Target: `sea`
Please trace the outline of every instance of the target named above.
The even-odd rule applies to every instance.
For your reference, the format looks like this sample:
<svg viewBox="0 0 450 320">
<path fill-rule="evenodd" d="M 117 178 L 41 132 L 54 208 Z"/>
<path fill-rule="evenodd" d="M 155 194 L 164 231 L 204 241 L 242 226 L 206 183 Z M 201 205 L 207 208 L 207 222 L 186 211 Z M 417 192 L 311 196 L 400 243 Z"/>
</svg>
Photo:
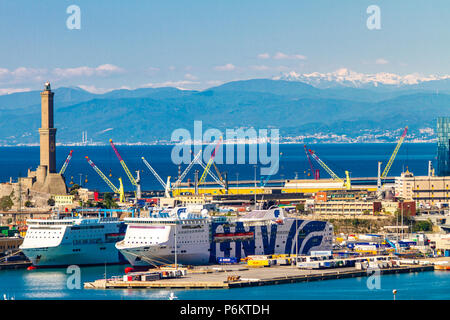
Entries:
<svg viewBox="0 0 450 320">
<path fill-rule="evenodd" d="M 127 177 L 113 149 L 109 146 L 58 146 L 56 156 L 58 172 L 62 166 L 69 152 L 73 149 L 73 155 L 65 173 L 67 185 L 78 184 L 88 188 L 102 192 L 111 192 L 108 186 L 87 162 L 87 155 L 97 166 L 115 185 L 119 186 L 118 178 L 122 177 L 125 190 L 131 191 L 135 190 Z M 382 161 L 382 170 L 386 165 L 397 144 L 381 143 L 375 144 L 316 144 L 308 145 L 325 164 L 340 177 L 345 178 L 345 170 L 349 171 L 351 177 L 377 177 L 378 161 Z M 142 190 L 163 190 L 162 186 L 142 161 L 142 156 L 146 159 L 165 183 L 168 176 L 172 176 L 172 182 L 187 167 L 188 163 L 178 164 L 175 154 L 179 154 L 175 146 L 136 146 L 118 145 L 117 149 L 132 174 L 136 175 L 135 171 L 140 171 Z M 303 144 L 280 144 L 278 152 L 280 157 L 273 156 L 271 162 L 265 163 L 263 157 L 257 157 L 256 164 L 256 181 L 265 181 L 268 176 L 272 179 L 312 178 L 311 171 Z M 428 171 L 428 161 L 432 161 L 436 168 L 436 145 L 431 143 L 403 143 L 389 172 L 389 176 L 397 176 L 407 169 L 415 175 L 426 175 Z M 35 170 L 39 162 L 39 147 L 0 147 L 0 182 L 17 181 L 17 177 L 25 177 L 29 169 Z M 215 159 L 218 169 L 222 174 L 226 172 L 229 181 L 255 180 L 255 163 L 250 163 L 249 146 L 242 155 L 235 146 L 234 160 L 226 161 L 227 151 L 226 145 L 223 149 L 223 158 L 218 152 Z M 194 180 L 194 171 L 198 169 L 201 176 L 203 169 L 198 165 L 194 165 L 183 181 Z M 321 178 L 330 177 L 327 173 L 315 160 L 311 159 L 314 169 L 319 169 Z M 210 156 L 204 156 L 204 164 L 208 162 Z M 260 170 L 268 167 L 273 164 L 272 169 Z M 188 153 L 188 159 L 192 159 L 192 155 Z M 243 159 L 238 163 L 237 156 Z M 207 181 L 212 181 L 208 176 Z"/>
<path fill-rule="evenodd" d="M 396 300 L 436 299 L 445 300 L 450 299 L 450 272 L 436 271 L 405 274 L 385 275 L 380 278 L 379 286 L 374 287 L 367 284 L 367 278 L 354 278 L 279 285 L 233 289 L 185 290 L 159 290 L 125 289 L 103 290 L 83 289 L 83 283 L 106 277 L 122 275 L 126 265 L 112 265 L 114 266 L 84 267 L 80 269 L 80 286 L 71 278 L 72 274 L 68 269 L 62 268 L 27 270 L 0 270 L 0 294 L 7 299 L 54 299 L 121 300 L 132 299 L 167 300 L 172 292 L 178 300 L 233 300 L 237 299 L 260 300 L 309 300 L 313 299 L 330 300 L 393 300 L 392 290 L 397 289 Z M 125 190 L 133 190 L 111 146 L 81 146 L 73 147 L 59 146 L 57 150 L 58 171 L 63 164 L 69 152 L 73 149 L 73 157 L 65 173 L 67 183 L 73 182 L 102 192 L 109 191 L 108 187 L 85 160 L 87 155 L 114 183 L 119 176 L 123 178 Z M 340 177 L 345 177 L 345 170 L 349 171 L 352 177 L 362 177 L 377 176 L 377 161 L 383 161 L 383 169 L 395 148 L 395 144 L 317 144 L 308 146 Z M 132 173 L 141 170 L 142 190 L 162 190 L 162 186 L 146 167 L 140 158 L 145 157 L 159 175 L 164 179 L 168 176 L 177 177 L 179 168 L 172 160 L 173 146 L 132 146 L 118 145 L 118 150 Z M 428 161 L 436 162 L 436 145 L 428 143 L 405 143 L 401 147 L 389 173 L 390 176 L 395 176 L 406 170 L 418 175 L 427 175 Z M 28 168 L 35 169 L 39 161 L 39 147 L 0 147 L 0 182 L 16 181 L 18 176 L 26 176 Z M 308 178 L 311 170 L 303 145 L 297 144 L 284 144 L 279 146 L 280 158 L 278 172 L 273 172 L 272 179 Z M 228 174 L 229 180 L 253 180 L 255 173 L 254 164 L 248 163 L 248 156 L 245 164 L 218 164 L 219 170 Z M 321 170 L 321 177 L 327 177 L 327 173 L 314 162 L 314 167 Z M 185 178 L 193 180 L 193 171 Z M 263 178 L 257 169 L 257 179 Z M 182 171 L 188 164 L 181 164 Z M 257 168 L 266 165 L 260 163 Z"/>
<path fill-rule="evenodd" d="M 0 270 L 0 293 L 8 299 L 22 300 L 35 299 L 94 300 L 168 300 L 172 292 L 178 300 L 345 300 L 393 300 L 393 289 L 397 290 L 396 300 L 450 300 L 450 272 L 442 271 L 430 271 L 414 273 L 386 275 L 381 276 L 377 282 L 366 277 L 360 278 L 351 278 L 275 285 L 260 287 L 254 287 L 227 289 L 194 289 L 190 290 L 172 289 L 110 289 L 106 290 L 96 289 L 83 289 L 83 283 L 106 277 L 108 278 L 124 274 L 124 265 L 84 267 L 80 268 L 80 285 L 74 280 L 72 271 L 64 268 L 25 270 Z"/>
</svg>

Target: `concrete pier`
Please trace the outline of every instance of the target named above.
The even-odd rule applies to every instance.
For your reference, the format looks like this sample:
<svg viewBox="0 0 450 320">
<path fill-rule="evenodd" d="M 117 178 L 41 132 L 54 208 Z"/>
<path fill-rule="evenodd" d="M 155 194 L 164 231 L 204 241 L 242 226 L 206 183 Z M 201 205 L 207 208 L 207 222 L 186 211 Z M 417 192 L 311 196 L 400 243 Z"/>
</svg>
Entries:
<svg viewBox="0 0 450 320">
<path fill-rule="evenodd" d="M 278 266 L 254 268 L 250 268 L 239 265 L 234 266 L 220 267 L 209 267 L 203 270 L 199 269 L 189 270 L 186 276 L 174 279 L 167 279 L 151 281 L 124 281 L 116 279 L 102 279 L 91 282 L 84 283 L 84 289 L 120 289 L 118 288 L 165 289 L 174 288 L 183 289 L 234 288 L 292 283 L 308 281 L 314 281 L 336 279 L 354 277 L 361 277 L 370 276 L 372 273 L 365 270 L 359 270 L 355 268 L 339 268 L 319 270 L 305 270 L 299 269 L 293 266 Z M 434 265 L 411 265 L 390 268 L 386 269 L 380 269 L 381 274 L 407 273 L 412 272 L 434 271 Z"/>
</svg>

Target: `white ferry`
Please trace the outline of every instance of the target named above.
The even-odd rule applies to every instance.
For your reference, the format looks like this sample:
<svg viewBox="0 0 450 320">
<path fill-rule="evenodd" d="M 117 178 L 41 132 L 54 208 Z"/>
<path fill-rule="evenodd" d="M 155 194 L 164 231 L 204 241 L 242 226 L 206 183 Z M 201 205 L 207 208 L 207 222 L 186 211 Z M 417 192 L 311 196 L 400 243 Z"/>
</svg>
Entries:
<svg viewBox="0 0 450 320">
<path fill-rule="evenodd" d="M 128 225 L 124 240 L 119 242 L 115 245 L 131 264 L 136 267 L 153 266 L 176 263 L 188 265 L 215 263 L 219 257 L 234 257 L 240 259 L 250 255 L 287 254 L 307 254 L 311 251 L 332 250 L 333 228 L 328 222 L 320 221 L 303 220 L 285 217 L 283 209 L 279 208 L 251 211 L 241 218 L 218 217 L 210 217 L 205 209 L 200 213 L 189 212 L 189 208 L 183 207 L 157 213 L 147 218 L 127 218 L 123 221 Z"/>
<path fill-rule="evenodd" d="M 126 262 L 124 258 L 116 248 L 115 243 L 123 239 L 125 234 L 126 225 L 116 217 L 112 217 L 111 209 L 108 216 L 107 210 L 97 210 L 97 216 L 88 216 L 80 214 L 76 215 L 72 214 L 65 217 L 57 216 L 51 219 L 27 219 L 28 228 L 23 242 L 20 248 L 34 266 L 46 266 L 51 267 L 73 265 L 91 265 L 110 264 Z"/>
</svg>

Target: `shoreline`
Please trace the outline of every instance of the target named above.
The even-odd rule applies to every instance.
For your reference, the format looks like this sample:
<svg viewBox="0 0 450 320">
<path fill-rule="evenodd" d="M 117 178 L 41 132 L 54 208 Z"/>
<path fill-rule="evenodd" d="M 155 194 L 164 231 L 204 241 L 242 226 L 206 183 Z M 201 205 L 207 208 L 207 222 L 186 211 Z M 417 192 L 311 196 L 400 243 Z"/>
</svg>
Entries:
<svg viewBox="0 0 450 320">
<path fill-rule="evenodd" d="M 369 141 L 367 142 L 307 142 L 308 145 L 333 145 L 356 144 L 364 145 L 373 144 L 396 144 L 396 141 L 389 142 L 385 141 Z M 70 143 L 57 143 L 56 146 L 59 147 L 105 147 L 110 145 L 107 143 L 94 143 L 90 144 Z M 175 146 L 179 144 L 175 143 L 126 143 L 114 142 L 115 145 L 122 146 Z M 0 148 L 25 147 L 39 147 L 39 143 L 32 143 L 34 144 L 0 145 Z M 429 141 L 407 141 L 403 144 L 435 144 L 436 142 L 434 139 Z M 226 141 L 221 144 L 251 145 L 265 143 L 265 142 L 256 143 L 252 142 L 226 142 Z M 304 145 L 304 142 L 279 142 L 278 145 Z M 199 145 L 206 146 L 211 143 L 193 143 L 187 145 Z"/>
</svg>

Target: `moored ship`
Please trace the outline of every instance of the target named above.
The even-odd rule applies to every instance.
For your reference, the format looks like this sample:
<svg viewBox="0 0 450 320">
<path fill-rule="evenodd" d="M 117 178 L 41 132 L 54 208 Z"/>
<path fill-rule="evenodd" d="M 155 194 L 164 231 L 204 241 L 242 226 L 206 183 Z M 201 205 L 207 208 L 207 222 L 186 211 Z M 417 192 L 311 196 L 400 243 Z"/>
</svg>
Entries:
<svg viewBox="0 0 450 320">
<path fill-rule="evenodd" d="M 49 267 L 75 265 L 93 265 L 123 263 L 127 261 L 124 258 L 116 248 L 115 243 L 123 239 L 125 234 L 126 225 L 116 217 L 112 217 L 112 211 L 96 209 L 97 214 L 93 216 L 92 213 L 88 215 L 78 214 L 76 215 L 72 214 L 64 216 L 57 215 L 49 219 L 31 219 L 27 220 L 28 229 L 23 242 L 20 248 L 34 266 L 45 266 Z"/>
<path fill-rule="evenodd" d="M 115 245 L 133 266 L 154 266 L 177 263 L 188 265 L 195 265 L 211 263 L 216 263 L 218 258 L 227 257 L 233 257 L 240 259 L 250 255 L 289 254 L 307 254 L 313 250 L 332 250 L 333 228 L 328 222 L 307 220 L 286 217 L 282 208 L 272 208 L 268 210 L 254 210 L 241 217 L 210 217 L 205 209 L 200 213 L 191 212 L 185 207 L 163 211 L 146 218 L 126 218 L 125 222 L 128 226 L 124 240 L 119 242 Z"/>
</svg>

